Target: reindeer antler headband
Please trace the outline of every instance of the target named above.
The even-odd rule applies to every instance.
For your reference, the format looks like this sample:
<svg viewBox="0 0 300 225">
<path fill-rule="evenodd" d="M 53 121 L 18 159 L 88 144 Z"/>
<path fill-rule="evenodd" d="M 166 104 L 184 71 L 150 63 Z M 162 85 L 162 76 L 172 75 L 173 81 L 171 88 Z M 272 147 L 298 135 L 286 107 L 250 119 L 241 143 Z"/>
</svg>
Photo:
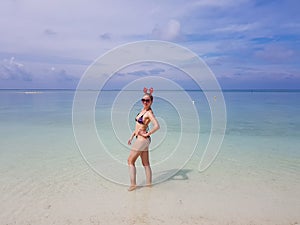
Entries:
<svg viewBox="0 0 300 225">
<path fill-rule="evenodd" d="M 149 94 L 148 91 L 148 90 L 145 86 L 143 90 L 145 94 L 148 94 L 152 95 L 152 94 L 154 91 L 155 90 L 151 87 L 149 90 Z"/>
</svg>

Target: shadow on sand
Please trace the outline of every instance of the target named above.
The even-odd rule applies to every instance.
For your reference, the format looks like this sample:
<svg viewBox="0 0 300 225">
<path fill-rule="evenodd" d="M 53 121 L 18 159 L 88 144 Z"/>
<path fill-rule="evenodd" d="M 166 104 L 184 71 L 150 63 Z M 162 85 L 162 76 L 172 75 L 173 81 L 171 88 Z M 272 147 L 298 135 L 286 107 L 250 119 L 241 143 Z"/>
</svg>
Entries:
<svg viewBox="0 0 300 225">
<path fill-rule="evenodd" d="M 182 170 L 174 169 L 170 169 L 172 170 L 168 170 L 160 172 L 153 177 L 153 184 L 155 184 L 166 181 L 175 180 L 189 180 L 188 173 L 192 171 L 193 170 L 187 169 L 180 169 Z"/>
</svg>

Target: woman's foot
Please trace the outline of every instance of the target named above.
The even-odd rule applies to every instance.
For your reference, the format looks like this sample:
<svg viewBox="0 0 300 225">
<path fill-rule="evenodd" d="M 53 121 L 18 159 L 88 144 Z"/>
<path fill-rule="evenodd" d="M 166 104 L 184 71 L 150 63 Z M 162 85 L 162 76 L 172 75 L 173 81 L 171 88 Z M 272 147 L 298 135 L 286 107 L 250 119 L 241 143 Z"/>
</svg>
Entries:
<svg viewBox="0 0 300 225">
<path fill-rule="evenodd" d="M 138 187 L 135 185 L 131 185 L 128 189 L 128 191 L 132 191 L 136 189 Z"/>
</svg>

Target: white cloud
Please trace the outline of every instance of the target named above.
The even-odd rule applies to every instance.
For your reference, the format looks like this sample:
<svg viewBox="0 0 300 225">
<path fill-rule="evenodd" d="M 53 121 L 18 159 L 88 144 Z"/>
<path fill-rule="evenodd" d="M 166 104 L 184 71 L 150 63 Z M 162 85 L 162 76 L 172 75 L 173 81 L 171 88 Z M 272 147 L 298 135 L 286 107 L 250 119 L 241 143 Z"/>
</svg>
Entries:
<svg viewBox="0 0 300 225">
<path fill-rule="evenodd" d="M 227 26 L 223 27 L 215 28 L 217 29 L 212 29 L 213 32 L 222 32 L 226 33 L 241 32 L 254 30 L 258 25 L 257 23 L 248 23 L 244 24 L 231 24 Z"/>
<path fill-rule="evenodd" d="M 9 59 L 4 59 L 0 64 L 0 80 L 4 80 L 23 81 L 31 81 L 32 79 L 32 74 L 25 69 L 23 64 L 16 62 L 14 57 L 12 57 L 8 60 Z"/>
<path fill-rule="evenodd" d="M 247 0 L 198 0 L 193 3 L 193 5 L 198 6 L 203 6 L 208 7 L 206 6 L 217 7 L 230 7 L 230 6 L 239 4 L 249 1 Z"/>
<path fill-rule="evenodd" d="M 42 1 L 31 0 L 21 1 L 0 1 L 0 29 L 3 31 L 0 36 L 0 59 L 7 58 L 6 65 L 1 69 L 12 67 L 16 71 L 26 71 L 34 81 L 42 77 L 47 80 L 51 70 L 54 76 L 61 76 L 67 80 L 72 80 L 72 76 L 79 77 L 85 70 L 89 63 L 107 51 L 119 45 L 129 42 L 152 38 L 175 42 L 189 48 L 196 53 L 206 58 L 214 66 L 218 66 L 222 74 L 235 73 L 229 68 L 241 63 L 253 68 L 256 64 L 277 62 L 284 63 L 296 62 L 299 57 L 299 46 L 295 41 L 299 39 L 299 14 L 296 8 L 298 2 L 286 1 L 268 1 L 258 5 L 258 1 L 244 0 L 204 0 L 144 1 L 134 0 L 129 2 L 120 0 L 105 1 L 101 0 L 75 1 L 71 0 L 57 1 L 46 0 Z M 280 47 L 250 40 L 267 37 L 279 36 L 278 41 L 284 43 Z M 4 73 L 8 79 L 9 73 Z M 12 55 L 18 59 L 10 58 Z M 298 71 L 297 66 L 294 71 Z"/>
<path fill-rule="evenodd" d="M 169 21 L 168 22 L 168 23 L 162 27 L 158 26 L 155 27 L 152 31 L 152 36 L 156 39 L 158 39 L 170 41 L 175 41 L 181 38 L 181 26 L 180 22 L 174 19 L 173 19 Z"/>
<path fill-rule="evenodd" d="M 11 60 L 10 58 L 9 63 L 10 67 L 15 66 L 19 67 L 23 67 L 24 65 L 24 64 L 16 62 L 15 59 L 15 57 L 11 57 Z M 5 59 L 4 61 L 6 61 Z"/>
<path fill-rule="evenodd" d="M 265 46 L 263 50 L 256 51 L 255 55 L 256 55 L 258 58 L 263 59 L 269 62 L 278 63 L 284 63 L 293 60 L 295 60 L 296 54 L 294 50 L 285 48 L 285 47 L 278 45 L 274 44 L 270 44 L 270 45 Z"/>
</svg>

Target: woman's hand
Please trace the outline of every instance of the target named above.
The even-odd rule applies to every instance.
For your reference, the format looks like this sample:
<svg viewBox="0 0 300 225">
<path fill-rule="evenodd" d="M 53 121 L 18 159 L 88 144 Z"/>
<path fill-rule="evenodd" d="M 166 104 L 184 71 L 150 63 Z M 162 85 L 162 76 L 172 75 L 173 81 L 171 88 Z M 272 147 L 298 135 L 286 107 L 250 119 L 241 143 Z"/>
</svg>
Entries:
<svg viewBox="0 0 300 225">
<path fill-rule="evenodd" d="M 145 138 L 147 138 L 149 136 L 147 132 L 144 130 L 139 130 L 138 133 L 138 135 L 143 136 Z"/>
<path fill-rule="evenodd" d="M 128 141 L 128 145 L 131 145 L 132 138 L 131 137 Z"/>
</svg>

